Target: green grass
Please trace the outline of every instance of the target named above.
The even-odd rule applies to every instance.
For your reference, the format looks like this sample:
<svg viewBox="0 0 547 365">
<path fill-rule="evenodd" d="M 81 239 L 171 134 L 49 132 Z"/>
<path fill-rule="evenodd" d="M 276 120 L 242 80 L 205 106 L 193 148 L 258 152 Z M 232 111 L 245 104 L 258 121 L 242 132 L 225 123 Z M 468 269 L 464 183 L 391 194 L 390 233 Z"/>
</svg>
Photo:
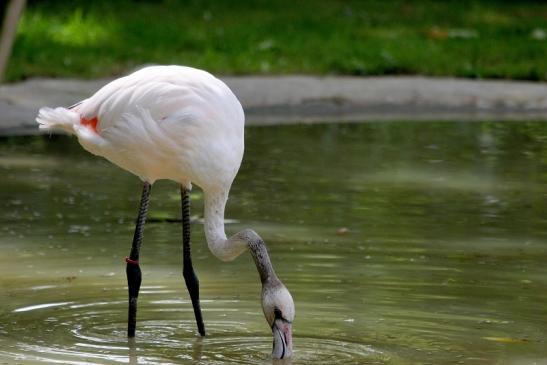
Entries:
<svg viewBox="0 0 547 365">
<path fill-rule="evenodd" d="M 39 76 L 94 78 L 122 74 L 144 63 L 185 64 L 222 74 L 284 74 L 291 73 L 369 75 L 402 74 L 445 75 L 479 78 L 547 79 L 547 3 L 536 1 L 358 1 L 313 0 L 151 1 L 106 0 L 44 1 L 34 0 L 29 3 L 21 21 L 7 76 L 10 81 Z"/>
</svg>

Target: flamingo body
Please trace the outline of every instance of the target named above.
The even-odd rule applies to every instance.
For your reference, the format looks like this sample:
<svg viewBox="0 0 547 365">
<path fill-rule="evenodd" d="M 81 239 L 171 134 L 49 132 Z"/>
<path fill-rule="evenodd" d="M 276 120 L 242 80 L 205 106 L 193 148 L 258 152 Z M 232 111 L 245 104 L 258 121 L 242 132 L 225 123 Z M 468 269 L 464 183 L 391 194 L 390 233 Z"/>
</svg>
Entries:
<svg viewBox="0 0 547 365">
<path fill-rule="evenodd" d="M 111 82 L 71 109 L 61 108 L 42 108 L 37 119 L 43 129 L 63 129 L 76 135 L 81 145 L 91 153 L 104 157 L 124 169 L 151 183 L 159 179 L 169 179 L 188 186 L 192 181 L 207 191 L 230 187 L 241 163 L 244 147 L 244 114 L 240 103 L 228 87 L 220 80 L 204 71 L 182 66 L 151 66 Z"/>
</svg>

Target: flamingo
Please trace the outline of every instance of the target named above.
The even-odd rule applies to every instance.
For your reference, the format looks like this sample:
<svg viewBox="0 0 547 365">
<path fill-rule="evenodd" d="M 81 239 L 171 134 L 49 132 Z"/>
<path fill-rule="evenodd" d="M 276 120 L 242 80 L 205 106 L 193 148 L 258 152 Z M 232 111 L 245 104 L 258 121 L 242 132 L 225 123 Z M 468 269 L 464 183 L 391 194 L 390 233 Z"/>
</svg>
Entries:
<svg viewBox="0 0 547 365">
<path fill-rule="evenodd" d="M 128 337 L 135 337 L 136 327 L 137 302 L 141 281 L 139 255 L 152 185 L 158 179 L 170 179 L 180 184 L 181 194 L 183 242 L 183 276 L 191 299 L 199 335 L 206 336 L 199 298 L 199 282 L 191 261 L 189 193 L 193 184 L 198 185 L 204 192 L 204 227 L 207 244 L 213 255 L 223 261 L 233 260 L 246 250 L 252 255 L 262 284 L 261 302 L 264 315 L 273 335 L 272 357 L 282 359 L 292 356 L 292 324 L 295 314 L 294 303 L 291 294 L 275 273 L 264 240 L 253 230 L 245 229 L 227 238 L 224 227 L 224 213 L 231 185 L 240 167 L 244 150 L 244 114 L 241 104 L 228 86 L 208 72 L 189 67 L 171 65 L 147 67 L 113 81 L 103 87 L 90 97 L 70 107 L 41 108 L 36 119 L 40 129 L 48 131 L 59 130 L 75 135 L 83 148 L 91 153 L 105 158 L 120 167 L 138 176 L 144 182 L 131 250 L 126 260 L 126 271 L 128 286 Z"/>
</svg>

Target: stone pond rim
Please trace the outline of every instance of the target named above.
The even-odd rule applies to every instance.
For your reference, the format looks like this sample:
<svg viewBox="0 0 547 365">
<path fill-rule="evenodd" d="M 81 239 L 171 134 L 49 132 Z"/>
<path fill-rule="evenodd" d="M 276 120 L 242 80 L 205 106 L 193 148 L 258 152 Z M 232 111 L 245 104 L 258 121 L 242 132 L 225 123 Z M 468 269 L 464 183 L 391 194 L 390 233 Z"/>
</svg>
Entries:
<svg viewBox="0 0 547 365">
<path fill-rule="evenodd" d="M 328 122 L 391 121 L 397 120 L 412 121 L 443 120 L 461 121 L 508 120 L 547 120 L 547 83 L 522 81 L 457 79 L 453 78 L 436 78 L 417 76 L 356 77 L 344 76 L 311 76 L 289 75 L 285 76 L 232 76 L 220 77 L 236 94 L 244 106 L 248 125 L 267 125 L 301 123 Z M 34 119 L 39 107 L 46 105 L 68 105 L 87 97 L 112 79 L 91 80 L 58 79 L 32 79 L 22 82 L 0 86 L 0 136 L 39 134 Z"/>
</svg>

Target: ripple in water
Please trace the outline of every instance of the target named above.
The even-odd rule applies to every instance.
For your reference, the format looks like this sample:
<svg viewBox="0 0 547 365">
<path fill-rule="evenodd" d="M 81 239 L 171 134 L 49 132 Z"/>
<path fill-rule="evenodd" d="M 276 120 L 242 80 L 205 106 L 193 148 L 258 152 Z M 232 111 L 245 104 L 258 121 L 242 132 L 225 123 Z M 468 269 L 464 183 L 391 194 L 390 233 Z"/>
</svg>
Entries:
<svg viewBox="0 0 547 365">
<path fill-rule="evenodd" d="M 365 345 L 338 340 L 321 338 L 299 337 L 294 339 L 294 351 L 293 358 L 289 360 L 274 360 L 270 359 L 271 345 L 271 337 L 235 337 L 231 338 L 210 339 L 208 348 L 209 352 L 217 358 L 221 357 L 226 363 L 255 364 L 273 363 L 278 364 L 379 364 L 388 363 L 389 357 L 383 353 Z"/>
<path fill-rule="evenodd" d="M 144 364 L 196 363 L 205 364 L 381 364 L 392 363 L 389 355 L 370 346 L 341 340 L 317 337 L 294 336 L 294 357 L 289 360 L 275 361 L 270 358 L 272 338 L 268 336 L 253 334 L 244 323 L 229 321 L 207 321 L 209 335 L 204 338 L 196 337 L 195 320 L 155 320 L 146 317 L 157 317 L 157 312 L 142 311 L 138 325 L 137 339 L 127 341 L 123 311 L 125 301 L 82 303 L 64 302 L 39 304 L 15 309 L 11 315 L 15 318 L 12 338 L 18 341 L 0 349 L 0 357 L 23 363 L 97 364 L 115 364 L 119 363 Z M 181 308 L 182 301 L 169 301 L 165 306 L 166 313 L 174 312 L 174 307 Z M 33 332 L 24 327 L 25 323 L 37 326 Z"/>
</svg>

